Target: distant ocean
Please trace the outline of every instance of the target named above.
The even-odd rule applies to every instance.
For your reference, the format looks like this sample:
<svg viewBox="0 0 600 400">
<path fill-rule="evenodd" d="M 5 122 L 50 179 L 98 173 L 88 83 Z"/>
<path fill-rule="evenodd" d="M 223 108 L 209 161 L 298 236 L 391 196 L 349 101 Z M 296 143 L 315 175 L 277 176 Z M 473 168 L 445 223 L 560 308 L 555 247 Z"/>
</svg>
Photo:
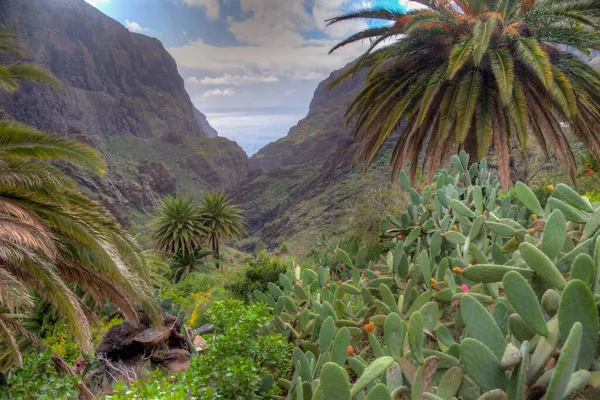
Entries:
<svg viewBox="0 0 600 400">
<path fill-rule="evenodd" d="M 204 111 L 205 114 L 211 126 L 217 130 L 219 136 L 225 137 L 238 143 L 249 156 L 253 155 L 266 145 L 287 135 L 291 127 L 297 124 L 298 121 L 306 116 L 308 110 L 302 109 L 247 109 L 245 110 L 222 110 Z"/>
</svg>

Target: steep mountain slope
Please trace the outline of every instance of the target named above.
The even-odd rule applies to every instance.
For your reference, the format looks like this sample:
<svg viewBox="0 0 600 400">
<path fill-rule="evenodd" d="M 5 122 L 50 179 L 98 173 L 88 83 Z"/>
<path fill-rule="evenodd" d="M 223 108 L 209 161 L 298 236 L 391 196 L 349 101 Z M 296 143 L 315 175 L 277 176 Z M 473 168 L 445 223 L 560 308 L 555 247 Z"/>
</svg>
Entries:
<svg viewBox="0 0 600 400">
<path fill-rule="evenodd" d="M 208 139 L 217 135 L 202 114 L 194 108 L 172 58 L 157 39 L 133 33 L 82 0 L 1 0 L 0 5 L 0 24 L 19 35 L 34 61 L 51 71 L 63 83 L 61 90 L 38 85 L 25 85 L 17 94 L 0 94 L 0 117 L 14 119 L 45 131 L 77 137 L 101 151 L 107 160 L 109 171 L 105 177 L 91 177 L 79 171 L 71 171 L 92 195 L 101 197 L 114 211 L 119 211 L 122 221 L 129 210 L 149 208 L 159 198 L 177 190 L 195 192 L 209 188 L 226 188 L 238 184 L 247 175 L 247 157 L 238 145 L 223 138 Z"/>
<path fill-rule="evenodd" d="M 260 241 L 272 248 L 285 241 L 292 247 L 302 247 L 304 242 L 314 242 L 314 236 L 321 231 L 337 234 L 347 226 L 346 222 L 353 218 L 353 204 L 361 201 L 374 190 L 391 186 L 388 164 L 390 148 L 385 148 L 378 160 L 364 176 L 360 167 L 353 169 L 352 164 L 356 143 L 352 136 L 352 127 L 345 127 L 344 111 L 364 84 L 365 74 L 360 74 L 331 91 L 327 90 L 329 83 L 345 69 L 333 73 L 317 87 L 307 116 L 291 129 L 287 136 L 266 146 L 250 158 L 251 171 L 248 180 L 234 190 L 234 195 L 246 211 L 251 237 L 246 244 L 249 249 Z"/>
</svg>

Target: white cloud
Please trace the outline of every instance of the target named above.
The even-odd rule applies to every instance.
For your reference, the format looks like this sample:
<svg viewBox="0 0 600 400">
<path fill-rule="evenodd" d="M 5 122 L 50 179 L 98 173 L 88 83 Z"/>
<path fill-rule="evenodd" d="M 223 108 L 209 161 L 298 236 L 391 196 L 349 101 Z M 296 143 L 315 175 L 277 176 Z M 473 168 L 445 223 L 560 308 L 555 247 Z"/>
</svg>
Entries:
<svg viewBox="0 0 600 400">
<path fill-rule="evenodd" d="M 103 3 L 107 3 L 111 0 L 84 0 L 88 3 L 94 6 L 95 7 L 99 7 L 97 6 Z"/>
<path fill-rule="evenodd" d="M 224 75 L 216 77 L 206 77 L 199 79 L 195 77 L 188 78 L 187 81 L 192 84 L 215 85 L 241 85 L 253 83 L 272 83 L 280 81 L 276 76 L 272 75 L 258 76 L 260 75 L 233 75 L 226 73 Z"/>
<path fill-rule="evenodd" d="M 302 46 L 280 45 L 218 47 L 207 44 L 198 39 L 184 46 L 168 49 L 177 62 L 179 66 L 188 69 L 202 71 L 206 74 L 213 73 L 247 76 L 252 76 L 258 73 L 262 76 L 271 76 L 293 78 L 317 74 L 327 75 L 334 70 L 342 67 L 362 53 L 365 49 L 359 45 L 348 46 L 328 56 L 328 52 L 335 41 L 322 41 L 318 45 Z"/>
<path fill-rule="evenodd" d="M 329 50 L 342 39 L 369 26 L 364 22 L 342 23 L 327 28 L 325 20 L 351 10 L 369 5 L 367 0 L 240 0 L 241 16 L 222 16 L 228 30 L 241 44 L 225 47 L 211 45 L 201 38 L 193 38 L 184 45 L 167 49 L 177 62 L 193 101 L 200 107 L 233 107 L 264 106 L 299 105 L 304 106 L 309 102 L 317 82 L 323 80 L 333 71 L 354 60 L 365 51 L 369 43 L 352 44 L 328 55 Z M 172 0 L 180 2 L 203 4 L 208 0 Z M 217 89 L 205 91 L 207 85 L 220 85 Z M 256 84 L 267 83 L 260 90 L 256 91 Z M 228 0 L 219 0 L 221 4 Z"/>
<path fill-rule="evenodd" d="M 316 0 L 312 10 L 312 14 L 316 24 L 319 29 L 327 33 L 330 37 L 337 38 L 345 38 L 355 33 L 368 27 L 366 21 L 353 21 L 337 23 L 333 25 L 327 26 L 327 20 L 342 14 L 344 9 L 350 6 L 354 9 L 361 9 L 370 6 L 371 2 L 367 1 L 363 1 L 333 0 Z"/>
<path fill-rule="evenodd" d="M 223 89 L 217 89 L 209 90 L 203 93 L 203 97 L 222 96 L 231 96 L 235 94 L 235 90 L 232 88 L 227 88 Z"/>
<path fill-rule="evenodd" d="M 229 25 L 228 29 L 240 42 L 253 45 L 272 44 L 282 44 L 301 45 L 304 40 L 302 33 L 314 29 L 315 25 L 312 17 L 306 10 L 304 0 L 240 0 L 240 6 L 244 17 L 243 21 L 228 20 Z"/>
<path fill-rule="evenodd" d="M 150 29 L 143 27 L 138 23 L 134 21 L 132 21 L 126 20 L 124 26 L 131 31 L 136 32 L 148 32 L 151 30 Z"/>
<path fill-rule="evenodd" d="M 183 0 L 183 3 L 189 6 L 195 7 L 199 7 L 204 8 L 207 18 L 214 20 L 220 17 L 220 7 L 219 0 Z"/>
</svg>

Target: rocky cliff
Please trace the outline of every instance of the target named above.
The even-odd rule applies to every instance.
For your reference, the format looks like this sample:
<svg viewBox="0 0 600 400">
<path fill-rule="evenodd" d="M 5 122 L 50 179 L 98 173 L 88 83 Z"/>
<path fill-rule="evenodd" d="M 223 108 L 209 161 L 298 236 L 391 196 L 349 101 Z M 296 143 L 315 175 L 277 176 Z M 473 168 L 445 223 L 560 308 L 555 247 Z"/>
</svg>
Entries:
<svg viewBox="0 0 600 400">
<path fill-rule="evenodd" d="M 99 196 L 114 210 L 143 209 L 152 206 L 157 199 L 178 190 L 195 192 L 209 188 L 226 188 L 238 184 L 247 175 L 247 157 L 238 145 L 223 138 L 209 139 L 217 134 L 191 102 L 174 60 L 157 39 L 130 32 L 118 22 L 108 17 L 82 0 L 1 0 L 0 5 L 0 23 L 20 36 L 33 61 L 47 68 L 62 82 L 62 89 L 55 89 L 39 85 L 26 85 L 15 94 L 0 94 L 0 117 L 14 119 L 53 133 L 72 136 L 85 141 L 102 152 L 110 168 L 106 177 L 91 177 L 82 172 L 72 171 L 90 193 Z"/>
<path fill-rule="evenodd" d="M 252 237 L 245 243 L 248 249 L 260 241 L 273 248 L 285 240 L 295 251 L 298 242 L 309 241 L 315 245 L 314 236 L 323 230 L 338 234 L 342 226 L 339 222 L 352 217 L 348 205 L 356 201 L 376 187 L 389 186 L 390 176 L 385 152 L 365 176 L 360 168 L 352 169 L 352 162 L 356 145 L 352 133 L 352 127 L 346 127 L 344 115 L 347 107 L 364 84 L 365 74 L 360 74 L 330 92 L 327 87 L 345 68 L 331 74 L 316 90 L 307 116 L 294 127 L 287 136 L 266 146 L 250 158 L 251 171 L 248 179 L 234 190 L 235 197 L 247 211 L 248 229 Z"/>
</svg>

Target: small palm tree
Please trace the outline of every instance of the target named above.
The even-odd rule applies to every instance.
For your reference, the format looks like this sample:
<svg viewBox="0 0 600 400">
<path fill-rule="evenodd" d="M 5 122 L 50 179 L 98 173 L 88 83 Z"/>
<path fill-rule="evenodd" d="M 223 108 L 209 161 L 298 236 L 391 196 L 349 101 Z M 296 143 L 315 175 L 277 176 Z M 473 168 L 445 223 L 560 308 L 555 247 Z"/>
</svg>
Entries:
<svg viewBox="0 0 600 400">
<path fill-rule="evenodd" d="M 153 232 L 152 236 L 156 243 L 157 250 L 170 258 L 180 255 L 184 256 L 193 252 L 202 246 L 207 233 L 203 217 L 197 204 L 188 196 L 182 197 L 169 197 L 165 199 L 160 203 L 156 217 L 152 220 L 151 225 Z"/>
<path fill-rule="evenodd" d="M 245 219 L 242 214 L 242 209 L 233 203 L 225 193 L 218 193 L 213 191 L 203 196 L 201 203 L 200 212 L 205 222 L 206 228 L 208 232 L 209 242 L 217 262 L 216 267 L 219 268 L 220 246 L 220 240 L 234 238 L 240 239 L 245 233 L 244 227 Z"/>
<path fill-rule="evenodd" d="M 184 280 L 189 274 L 196 272 L 203 272 L 212 265 L 207 258 L 208 256 L 213 255 L 212 251 L 206 248 L 196 248 L 193 252 L 182 254 L 178 254 L 171 259 L 171 268 L 172 274 L 171 281 L 174 283 Z"/>
<path fill-rule="evenodd" d="M 590 54 L 591 50 L 600 50 L 600 0 L 415 0 L 422 8 L 406 11 L 382 8 L 372 8 L 350 13 L 330 20 L 330 24 L 352 20 L 378 20 L 380 24 L 355 34 L 334 47 L 332 51 L 354 42 L 370 39 L 371 45 L 355 66 L 334 82 L 332 87 L 349 78 L 358 70 L 367 67 L 369 71 L 366 85 L 348 109 L 347 118 L 356 122 L 355 133 L 361 133 L 359 149 L 356 156 L 368 166 L 391 133 L 405 121 L 391 160 L 394 180 L 409 161 L 413 179 L 423 155 L 423 169 L 428 165 L 429 178 L 457 147 L 463 147 L 475 161 L 486 156 L 491 145 L 498 159 L 500 177 L 504 186 L 509 185 L 510 137 L 519 143 L 523 155 L 530 136 L 535 137 L 544 153 L 555 152 L 567 177 L 576 180 L 576 161 L 566 134 L 570 130 L 596 157 L 600 157 L 600 141 L 597 128 L 600 124 L 600 71 L 582 60 L 574 51 Z"/>
</svg>

